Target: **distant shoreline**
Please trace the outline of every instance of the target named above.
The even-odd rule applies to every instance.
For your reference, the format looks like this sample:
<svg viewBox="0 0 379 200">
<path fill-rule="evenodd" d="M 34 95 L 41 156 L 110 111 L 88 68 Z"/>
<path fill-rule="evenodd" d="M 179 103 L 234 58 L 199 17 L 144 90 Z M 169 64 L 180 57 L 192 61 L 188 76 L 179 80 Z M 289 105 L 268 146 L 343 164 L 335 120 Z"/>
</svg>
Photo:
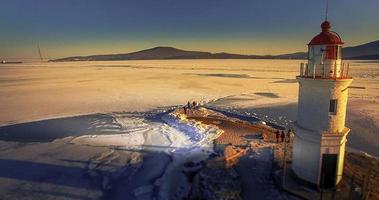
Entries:
<svg viewBox="0 0 379 200">
<path fill-rule="evenodd" d="M 165 60 L 169 61 L 170 60 L 305 60 L 308 58 L 296 58 L 292 59 L 288 58 L 179 58 L 173 58 L 171 59 L 135 59 L 115 60 L 72 60 L 62 61 L 48 60 L 48 62 L 79 62 L 98 61 L 137 61 L 158 60 L 160 61 Z M 373 62 L 379 62 L 379 59 L 361 59 L 351 58 L 347 58 L 343 60 L 347 60 L 362 61 L 368 62 L 372 61 Z M 24 63 L 26 62 L 22 62 L 20 63 Z"/>
<path fill-rule="evenodd" d="M 153 60 L 161 60 L 159 61 L 166 60 L 306 60 L 306 58 L 296 58 L 292 59 L 288 58 L 171 58 L 167 59 L 132 59 L 114 60 L 64 60 L 60 61 L 52 60 L 48 60 L 48 62 L 79 62 L 98 61 L 134 61 Z M 372 60 L 375 61 L 377 60 Z"/>
<path fill-rule="evenodd" d="M 74 56 L 55 59 L 48 60 L 51 62 L 78 61 L 107 61 L 140 60 L 161 60 L 184 59 L 275 59 L 296 60 L 307 59 L 309 53 L 305 52 L 298 52 L 286 54 L 274 55 L 248 55 L 228 53 L 223 52 L 217 53 L 206 52 L 200 51 L 184 50 L 172 47 L 159 46 L 152 48 L 143 50 L 129 53 L 111 54 L 98 55 L 80 56 Z M 379 40 L 373 42 L 353 47 L 349 47 L 343 48 L 343 59 L 356 60 L 379 60 Z"/>
</svg>

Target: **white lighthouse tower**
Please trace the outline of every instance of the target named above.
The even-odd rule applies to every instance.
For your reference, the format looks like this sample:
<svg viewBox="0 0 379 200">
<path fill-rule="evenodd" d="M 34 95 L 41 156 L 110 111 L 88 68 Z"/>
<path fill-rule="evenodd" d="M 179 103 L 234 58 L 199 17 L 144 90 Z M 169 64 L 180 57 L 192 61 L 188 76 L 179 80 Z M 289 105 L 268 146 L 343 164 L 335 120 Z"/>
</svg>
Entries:
<svg viewBox="0 0 379 200">
<path fill-rule="evenodd" d="M 295 131 L 295 137 L 293 153 L 293 160 L 292 169 L 298 178 L 318 188 L 333 188 L 342 179 L 346 137 L 350 130 L 345 125 L 346 108 L 348 97 L 348 86 L 352 83 L 352 78 L 348 76 L 349 65 L 342 63 L 341 56 L 341 48 L 343 43 L 340 37 L 337 33 L 330 30 L 331 26 L 328 21 L 324 21 L 321 25 L 322 32 L 313 38 L 308 45 L 308 63 L 302 63 L 300 67 L 300 74 L 297 78 L 299 85 L 298 110 L 298 118 L 294 125 Z"/>
</svg>

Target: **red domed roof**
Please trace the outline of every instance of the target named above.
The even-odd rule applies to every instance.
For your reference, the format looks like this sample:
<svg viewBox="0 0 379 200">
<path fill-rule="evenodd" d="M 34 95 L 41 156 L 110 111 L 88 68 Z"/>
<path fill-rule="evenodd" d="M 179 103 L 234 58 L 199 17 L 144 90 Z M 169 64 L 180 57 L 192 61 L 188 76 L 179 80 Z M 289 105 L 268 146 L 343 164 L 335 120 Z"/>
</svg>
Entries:
<svg viewBox="0 0 379 200">
<path fill-rule="evenodd" d="M 308 45 L 328 45 L 343 44 L 343 43 L 339 35 L 336 33 L 330 30 L 331 27 L 330 22 L 326 21 L 325 21 L 321 24 L 322 32 L 313 38 Z"/>
</svg>

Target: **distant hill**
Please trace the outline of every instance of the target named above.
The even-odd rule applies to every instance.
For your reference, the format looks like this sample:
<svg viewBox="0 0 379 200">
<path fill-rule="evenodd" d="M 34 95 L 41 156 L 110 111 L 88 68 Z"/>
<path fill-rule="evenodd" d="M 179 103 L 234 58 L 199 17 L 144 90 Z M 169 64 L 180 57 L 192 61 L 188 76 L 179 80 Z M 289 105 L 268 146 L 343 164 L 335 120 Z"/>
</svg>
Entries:
<svg viewBox="0 0 379 200">
<path fill-rule="evenodd" d="M 297 52 L 295 53 L 286 54 L 278 55 L 274 56 L 274 58 L 283 59 L 307 59 L 308 53 L 306 52 Z"/>
<path fill-rule="evenodd" d="M 57 59 L 51 61 L 57 62 L 62 61 L 96 61 L 117 60 L 148 60 L 171 59 L 237 59 L 260 58 L 266 58 L 267 56 L 243 55 L 238 54 L 220 53 L 215 53 L 196 51 L 188 51 L 175 48 L 171 47 L 157 47 L 153 48 L 140 51 L 130 53 L 118 54 L 99 55 L 83 56 L 76 56 Z"/>
<path fill-rule="evenodd" d="M 171 47 L 156 47 L 149 49 L 130 53 L 116 54 L 99 55 L 83 56 L 76 56 L 57 59 L 49 60 L 54 62 L 69 61 L 96 61 L 119 60 L 153 60 L 176 59 L 307 59 L 307 52 L 300 52 L 288 54 L 276 55 L 247 55 L 224 53 L 214 53 L 198 51 L 191 51 L 183 50 Z M 377 61 L 379 53 L 379 40 L 372 42 L 366 44 L 350 47 L 343 48 L 343 58 L 346 59 L 366 59 L 364 60 L 373 59 Z"/>
<path fill-rule="evenodd" d="M 148 49 L 136 52 L 120 54 L 97 55 L 85 56 L 77 56 L 64 58 L 53 60 L 54 61 L 91 61 L 114 60 L 137 60 L 160 59 L 171 59 L 174 57 L 178 57 L 178 58 L 182 57 L 187 58 L 185 57 L 198 58 L 207 57 L 211 55 L 211 54 L 207 52 L 193 51 L 186 51 L 170 47 L 156 47 L 154 48 Z"/>
<path fill-rule="evenodd" d="M 344 58 L 354 58 L 361 57 L 363 58 L 368 56 L 369 57 L 373 56 L 374 55 L 379 55 L 379 40 L 356 46 L 343 48 L 343 54 Z"/>
<path fill-rule="evenodd" d="M 379 40 L 356 46 L 343 48 L 342 53 L 343 58 L 346 59 L 353 59 L 360 60 L 358 59 L 365 60 L 379 60 Z M 298 52 L 296 53 L 279 55 L 275 56 L 275 58 L 288 59 L 288 58 L 295 59 L 306 59 L 307 57 L 307 52 Z"/>
<path fill-rule="evenodd" d="M 379 54 L 374 54 L 376 55 L 366 55 L 349 58 L 352 60 L 379 60 Z"/>
</svg>

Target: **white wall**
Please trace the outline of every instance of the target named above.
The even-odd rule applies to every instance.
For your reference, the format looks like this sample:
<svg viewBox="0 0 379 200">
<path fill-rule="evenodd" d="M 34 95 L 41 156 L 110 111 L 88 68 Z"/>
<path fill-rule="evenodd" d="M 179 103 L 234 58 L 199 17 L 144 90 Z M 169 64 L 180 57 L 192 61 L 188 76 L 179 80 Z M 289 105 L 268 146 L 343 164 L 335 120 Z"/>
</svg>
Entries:
<svg viewBox="0 0 379 200">
<path fill-rule="evenodd" d="M 348 95 L 348 91 L 347 87 L 351 84 L 352 79 L 318 79 L 298 77 L 299 86 L 298 118 L 295 124 L 295 139 L 293 153 L 293 161 L 292 168 L 297 176 L 318 186 L 320 178 L 321 171 L 322 153 L 338 154 L 337 175 L 337 182 L 341 180 L 343 169 L 343 161 L 346 139 L 349 129 L 345 127 L 346 110 Z M 335 115 L 329 112 L 330 99 L 337 99 L 337 107 Z"/>
<path fill-rule="evenodd" d="M 303 128 L 321 132 L 325 131 L 328 132 L 341 132 L 345 127 L 346 108 L 348 95 L 348 91 L 347 87 L 352 83 L 352 79 L 343 79 L 339 80 L 327 79 L 319 79 L 303 78 L 299 77 L 298 80 L 300 85 L 299 88 L 298 117 L 298 124 Z M 331 99 L 337 99 L 337 111 L 335 115 L 329 114 L 329 105 Z"/>
<path fill-rule="evenodd" d="M 292 168 L 296 175 L 301 178 L 311 183 L 318 184 L 319 180 L 320 152 L 320 136 L 316 135 L 309 131 L 305 130 L 300 127 L 295 125 L 295 138 L 293 152 L 293 157 Z"/>
</svg>

